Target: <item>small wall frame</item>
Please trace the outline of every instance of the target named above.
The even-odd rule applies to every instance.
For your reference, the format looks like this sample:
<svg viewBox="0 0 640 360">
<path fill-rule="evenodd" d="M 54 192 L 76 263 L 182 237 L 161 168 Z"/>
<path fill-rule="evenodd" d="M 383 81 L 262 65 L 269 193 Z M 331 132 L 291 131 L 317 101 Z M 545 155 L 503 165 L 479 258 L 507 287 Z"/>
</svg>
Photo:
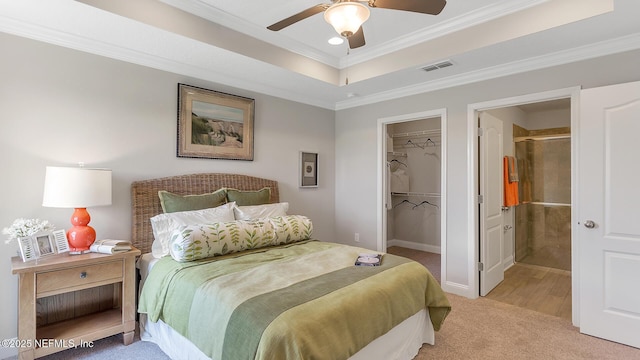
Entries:
<svg viewBox="0 0 640 360">
<path fill-rule="evenodd" d="M 299 186 L 305 188 L 314 187 L 318 187 L 318 153 L 304 151 L 300 151 L 299 162 Z"/>
</svg>

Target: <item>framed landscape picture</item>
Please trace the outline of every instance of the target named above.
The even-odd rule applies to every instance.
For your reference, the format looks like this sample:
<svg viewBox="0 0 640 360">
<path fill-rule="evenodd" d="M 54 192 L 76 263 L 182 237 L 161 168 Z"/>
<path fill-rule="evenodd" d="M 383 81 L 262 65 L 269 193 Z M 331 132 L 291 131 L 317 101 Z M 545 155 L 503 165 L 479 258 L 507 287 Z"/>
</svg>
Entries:
<svg viewBox="0 0 640 360">
<path fill-rule="evenodd" d="M 253 160 L 253 132 L 255 99 L 247 98 L 205 89 L 183 84 L 178 84 L 178 124 L 177 157 L 218 159 Z"/>
</svg>

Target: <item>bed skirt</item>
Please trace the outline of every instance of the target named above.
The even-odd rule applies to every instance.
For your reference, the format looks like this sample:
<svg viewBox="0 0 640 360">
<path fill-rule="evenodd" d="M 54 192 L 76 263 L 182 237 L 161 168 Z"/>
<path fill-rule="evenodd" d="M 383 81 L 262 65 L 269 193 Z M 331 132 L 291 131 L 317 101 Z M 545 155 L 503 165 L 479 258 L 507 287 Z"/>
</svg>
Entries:
<svg viewBox="0 0 640 360">
<path fill-rule="evenodd" d="M 352 356 L 348 360 L 370 360 L 374 359 L 387 360 L 409 360 L 415 358 L 423 344 L 434 344 L 435 333 L 426 308 L 396 326 L 386 334 L 378 338 Z M 164 353 L 174 360 L 201 360 L 210 359 L 187 339 L 160 320 L 156 323 L 147 320 L 146 314 L 140 314 L 140 336 L 143 341 L 149 341 L 157 344 Z"/>
</svg>

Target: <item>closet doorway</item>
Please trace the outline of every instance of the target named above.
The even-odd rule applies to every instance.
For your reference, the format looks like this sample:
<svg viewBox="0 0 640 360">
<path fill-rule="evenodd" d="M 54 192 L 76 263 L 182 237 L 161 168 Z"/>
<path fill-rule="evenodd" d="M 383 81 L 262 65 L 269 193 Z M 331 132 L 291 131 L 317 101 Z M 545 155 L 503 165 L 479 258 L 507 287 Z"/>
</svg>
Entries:
<svg viewBox="0 0 640 360">
<path fill-rule="evenodd" d="M 440 110 L 435 112 L 415 114 L 400 118 L 381 120 L 380 128 L 385 140 L 381 146 L 383 151 L 381 176 L 383 180 L 382 229 L 382 251 L 412 258 L 424 264 L 438 280 L 442 282 L 444 263 L 442 256 L 444 247 L 444 183 L 444 148 L 443 124 L 445 120 L 445 110 Z"/>
</svg>

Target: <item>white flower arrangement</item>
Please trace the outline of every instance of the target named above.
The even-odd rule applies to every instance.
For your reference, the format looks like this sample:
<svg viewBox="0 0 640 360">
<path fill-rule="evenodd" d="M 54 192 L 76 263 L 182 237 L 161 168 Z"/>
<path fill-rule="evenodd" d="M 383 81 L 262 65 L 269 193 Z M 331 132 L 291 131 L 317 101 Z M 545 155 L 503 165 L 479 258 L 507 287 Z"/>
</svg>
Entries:
<svg viewBox="0 0 640 360">
<path fill-rule="evenodd" d="M 22 237 L 30 236 L 37 233 L 41 231 L 51 231 L 56 228 L 46 220 L 18 218 L 13 223 L 11 226 L 3 229 L 3 234 L 10 236 L 5 242 L 6 245 Z"/>
</svg>

